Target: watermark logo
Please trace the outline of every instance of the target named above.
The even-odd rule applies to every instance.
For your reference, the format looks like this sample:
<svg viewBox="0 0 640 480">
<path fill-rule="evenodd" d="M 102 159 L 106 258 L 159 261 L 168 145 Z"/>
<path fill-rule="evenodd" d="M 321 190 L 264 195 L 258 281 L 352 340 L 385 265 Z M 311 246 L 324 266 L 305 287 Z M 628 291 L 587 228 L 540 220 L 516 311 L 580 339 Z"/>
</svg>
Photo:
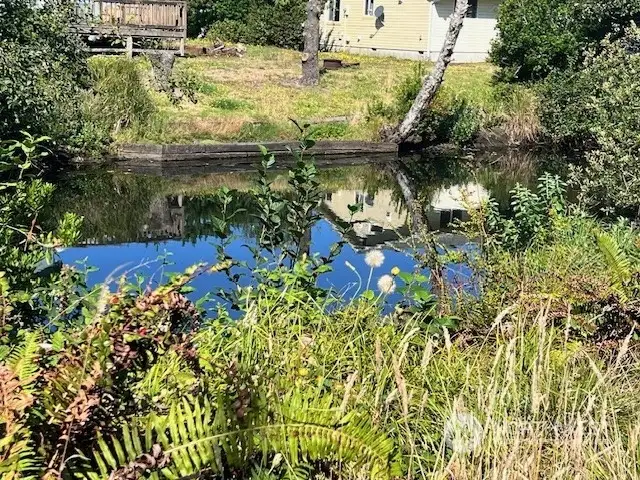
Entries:
<svg viewBox="0 0 640 480">
<path fill-rule="evenodd" d="M 455 413 L 446 421 L 444 432 L 445 445 L 455 453 L 468 454 L 472 453 L 481 445 L 484 435 L 483 427 L 479 420 L 471 414 L 467 413 Z"/>
</svg>

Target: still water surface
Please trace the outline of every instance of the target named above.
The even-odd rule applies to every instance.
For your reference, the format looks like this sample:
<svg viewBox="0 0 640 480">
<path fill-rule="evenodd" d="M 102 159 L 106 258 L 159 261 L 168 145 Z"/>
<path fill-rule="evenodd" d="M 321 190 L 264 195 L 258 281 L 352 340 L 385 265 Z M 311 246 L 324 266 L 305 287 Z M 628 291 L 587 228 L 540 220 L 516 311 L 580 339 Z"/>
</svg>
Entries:
<svg viewBox="0 0 640 480">
<path fill-rule="evenodd" d="M 255 172 L 191 173 L 187 175 L 158 175 L 102 170 L 85 170 L 58 177 L 54 211 L 47 215 L 53 220 L 68 210 L 84 216 L 83 243 L 60 253 L 62 261 L 69 264 L 83 263 L 98 268 L 87 276 L 90 284 L 111 280 L 125 274 L 133 280 L 137 275 L 145 276 L 145 282 L 158 283 L 168 272 L 179 272 L 196 263 L 216 263 L 216 247 L 222 241 L 214 235 L 211 219 L 220 215 L 220 202 L 215 193 L 223 186 L 243 192 L 252 187 Z M 322 218 L 311 231 L 311 252 L 327 255 L 331 245 L 340 239 L 335 226 L 350 219 L 348 205 L 360 204 L 363 210 L 354 216 L 353 232 L 348 237 L 348 244 L 334 264 L 333 271 L 320 278 L 321 286 L 333 288 L 348 298 L 365 288 L 351 266 L 367 281 L 369 270 L 364 261 L 365 253 L 371 249 L 380 249 L 385 253 L 386 263 L 374 272 L 372 284 L 396 266 L 405 271 L 412 271 L 417 267 L 408 241 L 407 212 L 395 181 L 384 173 L 380 166 L 371 164 L 322 170 L 319 175 L 324 193 L 320 211 Z M 483 154 L 480 158 L 432 157 L 415 158 L 415 181 L 425 200 L 430 228 L 438 232 L 441 244 L 457 248 L 474 248 L 467 239 L 451 230 L 451 221 L 468 219 L 462 196 L 476 204 L 494 196 L 506 210 L 509 204 L 508 191 L 518 182 L 532 186 L 543 171 L 554 170 L 557 163 L 552 156 L 518 152 Z M 246 245 L 254 245 L 260 229 L 248 211 L 235 220 L 227 252 L 233 259 L 251 261 L 252 255 Z M 198 277 L 193 284 L 192 298 L 233 287 L 233 283 L 222 273 Z M 463 266 L 452 266 L 447 275 L 458 284 L 469 282 L 469 271 Z M 274 188 L 287 189 L 287 172 L 273 173 Z M 242 203 L 243 193 L 238 193 L 238 202 Z"/>
</svg>

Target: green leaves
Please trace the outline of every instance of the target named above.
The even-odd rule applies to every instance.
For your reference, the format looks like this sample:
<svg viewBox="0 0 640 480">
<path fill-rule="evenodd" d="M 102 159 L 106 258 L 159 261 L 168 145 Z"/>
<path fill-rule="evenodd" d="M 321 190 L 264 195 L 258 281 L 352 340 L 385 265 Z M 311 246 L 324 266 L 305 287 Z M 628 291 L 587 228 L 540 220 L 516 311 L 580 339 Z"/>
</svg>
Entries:
<svg viewBox="0 0 640 480">
<path fill-rule="evenodd" d="M 606 233 L 596 233 L 597 244 L 600 249 L 611 272 L 612 276 L 611 280 L 612 286 L 625 303 L 628 299 L 629 293 L 629 284 L 632 279 L 633 272 L 631 262 L 629 258 L 618 243 L 614 237 Z"/>
<path fill-rule="evenodd" d="M 224 475 L 227 468 L 246 468 L 252 458 L 267 462 L 273 453 L 285 462 L 272 462 L 273 468 L 283 468 L 292 473 L 315 462 L 349 463 L 355 466 L 369 465 L 372 478 L 388 478 L 395 449 L 394 442 L 384 434 L 377 431 L 366 416 L 353 412 L 343 415 L 330 394 L 317 397 L 313 391 L 303 393 L 294 389 L 277 402 L 270 415 L 262 412 L 239 424 L 232 412 L 221 403 L 214 404 L 207 398 L 184 399 L 174 404 L 166 416 L 151 415 L 142 421 L 123 426 L 121 433 L 108 439 L 99 437 L 92 456 L 96 471 L 78 469 L 79 474 L 91 479 L 106 478 L 127 466 L 131 467 L 151 453 L 158 463 L 151 463 L 147 471 L 155 479 L 160 472 L 163 477 L 173 479 L 196 474 L 205 470 Z"/>
<path fill-rule="evenodd" d="M 521 250 L 538 242 L 543 241 L 550 230 L 553 219 L 558 216 L 564 215 L 566 211 L 566 184 L 558 177 L 546 173 L 539 179 L 537 193 L 517 183 L 511 193 L 511 217 L 503 216 L 499 213 L 497 201 L 490 200 L 487 206 L 485 218 L 486 228 L 488 235 L 488 245 L 496 245 L 511 251 Z"/>
</svg>

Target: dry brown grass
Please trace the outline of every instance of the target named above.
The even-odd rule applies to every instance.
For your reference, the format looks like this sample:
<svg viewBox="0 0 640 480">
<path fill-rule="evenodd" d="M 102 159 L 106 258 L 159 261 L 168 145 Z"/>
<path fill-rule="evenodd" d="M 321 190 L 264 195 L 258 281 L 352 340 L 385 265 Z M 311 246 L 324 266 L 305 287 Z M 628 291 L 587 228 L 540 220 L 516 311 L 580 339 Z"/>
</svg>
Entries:
<svg viewBox="0 0 640 480">
<path fill-rule="evenodd" d="M 269 47 L 250 47 L 245 57 L 202 57 L 180 60 L 175 68 L 189 70 L 198 80 L 200 87 L 197 104 L 172 105 L 163 95 L 154 96 L 159 112 L 156 122 L 146 128 L 125 132 L 120 136 L 123 141 L 141 140 L 171 142 L 200 141 L 258 141 L 295 138 L 296 131 L 289 122 L 290 118 L 322 124 L 326 119 L 345 118 L 337 125 L 320 126 L 319 137 L 335 139 L 372 140 L 378 139 L 381 123 L 379 119 L 367 120 L 368 106 L 375 101 L 393 103 L 396 85 L 411 73 L 417 62 L 392 58 L 357 56 L 342 53 L 322 54 L 323 57 L 337 57 L 352 63 L 359 62 L 360 67 L 328 72 L 322 76 L 319 87 L 301 88 L 295 83 L 300 74 L 300 53 Z M 451 66 L 446 78 L 443 95 L 452 96 L 463 95 L 471 101 L 487 107 L 491 104 L 493 67 L 487 64 Z"/>
</svg>

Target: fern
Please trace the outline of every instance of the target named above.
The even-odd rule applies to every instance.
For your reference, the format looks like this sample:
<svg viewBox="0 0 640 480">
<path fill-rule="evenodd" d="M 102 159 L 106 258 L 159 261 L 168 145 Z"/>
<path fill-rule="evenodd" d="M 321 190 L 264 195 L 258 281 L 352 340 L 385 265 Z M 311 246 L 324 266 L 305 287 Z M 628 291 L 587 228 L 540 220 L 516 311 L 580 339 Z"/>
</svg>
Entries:
<svg viewBox="0 0 640 480">
<path fill-rule="evenodd" d="M 627 287 L 632 278 L 632 271 L 631 262 L 629 258 L 619 245 L 615 238 L 608 234 L 604 233 L 597 233 L 596 236 L 598 246 L 604 257 L 605 261 L 611 272 L 612 278 L 612 287 L 624 302 L 628 300 Z"/>
<path fill-rule="evenodd" d="M 285 397 L 274 419 L 268 421 L 266 415 L 246 426 L 233 428 L 224 408 L 214 408 L 212 403 L 205 398 L 183 401 L 172 408 L 169 415 L 162 417 L 153 415 L 140 425 L 124 425 L 120 436 L 98 440 L 98 449 L 93 452 L 94 463 L 98 469 L 84 474 L 91 480 L 107 479 L 115 471 L 136 462 L 150 452 L 156 444 L 160 445 L 164 454 L 170 458 L 170 464 L 150 473 L 152 478 L 157 479 L 160 473 L 163 478 L 176 479 L 206 471 L 222 474 L 225 466 L 245 466 L 260 453 L 265 461 L 270 454 L 281 455 L 289 477 L 299 477 L 301 473 L 307 471 L 311 462 L 341 462 L 369 468 L 373 478 L 389 477 L 394 442 L 385 435 L 376 431 L 367 419 L 354 413 L 342 417 L 337 409 L 331 409 L 333 401 L 330 395 L 311 401 L 298 392 Z"/>
<path fill-rule="evenodd" d="M 6 363 L 9 369 L 14 372 L 17 378 L 21 383 L 22 388 L 29 393 L 33 393 L 34 382 L 39 370 L 39 366 L 37 362 L 40 345 L 42 341 L 42 335 L 38 330 L 24 333 L 24 340 L 22 344 L 13 348 L 8 355 Z"/>
<path fill-rule="evenodd" d="M 25 428 L 20 428 L 18 431 L 0 438 L 0 477 L 4 480 L 20 479 L 21 480 L 29 480 L 38 478 L 38 473 L 41 469 L 42 463 L 41 459 L 37 455 L 30 440 L 29 431 Z"/>
<path fill-rule="evenodd" d="M 25 419 L 26 411 L 33 401 L 32 393 L 34 393 L 35 385 L 39 370 L 37 359 L 42 335 L 38 332 L 26 332 L 22 343 L 14 347 L 6 354 L 5 365 L 0 365 L 0 431 L 4 432 L 0 440 L 0 478 L 9 480 L 16 479 L 37 479 L 42 463 L 34 449 L 29 429 L 25 425 Z"/>
</svg>

